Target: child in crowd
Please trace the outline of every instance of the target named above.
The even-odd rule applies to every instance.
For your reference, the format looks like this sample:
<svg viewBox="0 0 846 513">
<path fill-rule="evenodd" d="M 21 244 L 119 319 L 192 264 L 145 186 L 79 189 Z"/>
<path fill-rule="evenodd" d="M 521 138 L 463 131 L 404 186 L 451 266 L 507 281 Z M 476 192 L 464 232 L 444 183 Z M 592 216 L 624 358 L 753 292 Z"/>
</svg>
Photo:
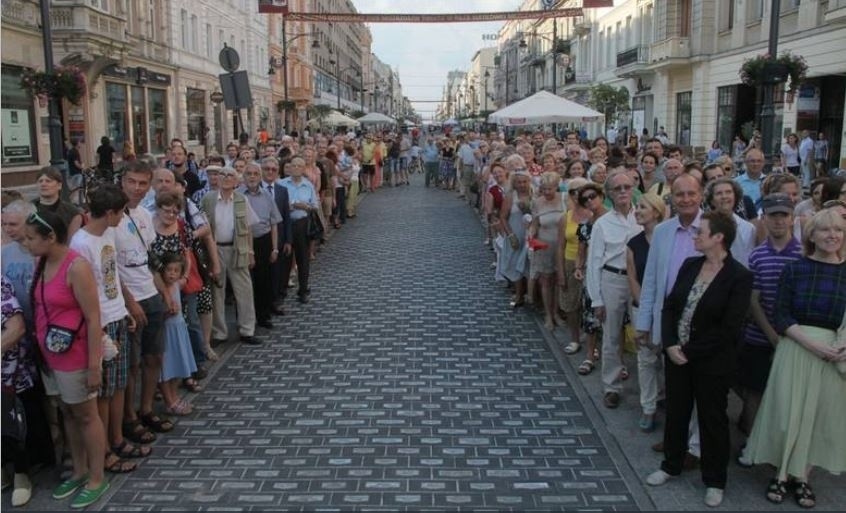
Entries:
<svg viewBox="0 0 846 513">
<path fill-rule="evenodd" d="M 180 398 L 177 392 L 179 383 L 184 379 L 189 378 L 198 369 L 192 352 L 188 329 L 185 319 L 181 314 L 182 310 L 180 288 L 184 280 L 186 263 L 183 255 L 176 253 L 166 253 L 162 258 L 162 264 L 161 277 L 176 307 L 176 311 L 181 313 L 169 317 L 165 320 L 163 364 L 160 380 L 160 389 L 167 408 L 168 413 L 180 416 L 188 415 L 193 412 L 191 404 Z"/>
</svg>

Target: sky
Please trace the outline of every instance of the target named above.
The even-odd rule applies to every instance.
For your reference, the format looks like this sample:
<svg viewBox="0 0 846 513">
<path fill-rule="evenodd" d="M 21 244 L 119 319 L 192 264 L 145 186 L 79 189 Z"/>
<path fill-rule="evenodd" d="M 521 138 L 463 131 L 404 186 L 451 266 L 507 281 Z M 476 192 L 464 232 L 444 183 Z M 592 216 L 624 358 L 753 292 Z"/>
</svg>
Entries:
<svg viewBox="0 0 846 513">
<path fill-rule="evenodd" d="M 370 24 L 373 40 L 372 51 L 384 62 L 399 71 L 404 95 L 410 99 L 415 110 L 427 121 L 433 117 L 437 103 L 423 102 L 419 100 L 440 100 L 448 71 L 455 70 L 469 71 L 471 58 L 479 48 L 495 45 L 495 41 L 483 41 L 482 35 L 497 33 L 504 22 L 487 23 L 421 24 Z M 521 0 L 352 0 L 358 11 L 364 13 L 413 13 L 496 12 L 518 10 Z"/>
</svg>

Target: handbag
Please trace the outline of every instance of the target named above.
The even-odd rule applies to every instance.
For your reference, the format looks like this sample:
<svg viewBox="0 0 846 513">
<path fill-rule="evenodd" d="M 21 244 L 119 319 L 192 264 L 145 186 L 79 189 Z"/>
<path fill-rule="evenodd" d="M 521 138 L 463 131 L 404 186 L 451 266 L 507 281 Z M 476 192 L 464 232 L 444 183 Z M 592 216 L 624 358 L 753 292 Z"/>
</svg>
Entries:
<svg viewBox="0 0 846 513">
<path fill-rule="evenodd" d="M 308 220 L 307 237 L 311 240 L 319 240 L 323 238 L 324 233 L 325 229 L 318 215 L 316 210 L 310 210 L 308 214 Z"/>
<path fill-rule="evenodd" d="M 82 327 L 85 321 L 84 316 L 81 316 L 80 321 L 76 329 L 72 329 L 54 324 L 50 324 L 49 315 L 44 298 L 44 280 L 42 275 L 40 280 L 41 296 L 41 305 L 48 325 L 45 335 L 45 346 L 48 351 L 55 354 L 59 354 L 67 352 L 71 347 L 79 331 Z"/>
<path fill-rule="evenodd" d="M 208 249 L 202 240 L 194 238 L 191 241 L 190 245 L 194 258 L 191 262 L 192 266 L 196 264 L 200 276 L 204 283 L 211 282 L 211 275 L 210 271 L 211 261 L 210 255 Z M 193 222 L 193 218 L 189 210 L 186 201 L 184 212 L 187 225 L 193 229 L 197 229 Z M 186 246 L 188 245 L 186 241 Z"/>
<path fill-rule="evenodd" d="M 21 447 L 25 444 L 27 432 L 27 426 L 25 410 L 23 403 L 17 395 L 14 387 L 3 387 L 2 394 L 2 410 L 3 414 L 2 421 L 2 436 L 4 444 L 8 441 L 12 441 Z"/>
<path fill-rule="evenodd" d="M 180 219 L 179 226 L 183 245 L 192 250 L 186 251 L 189 270 L 186 283 L 181 287 L 181 291 L 186 294 L 193 294 L 203 290 L 204 282 L 200 273 L 198 260 L 192 248 L 188 243 L 185 224 Z"/>
</svg>

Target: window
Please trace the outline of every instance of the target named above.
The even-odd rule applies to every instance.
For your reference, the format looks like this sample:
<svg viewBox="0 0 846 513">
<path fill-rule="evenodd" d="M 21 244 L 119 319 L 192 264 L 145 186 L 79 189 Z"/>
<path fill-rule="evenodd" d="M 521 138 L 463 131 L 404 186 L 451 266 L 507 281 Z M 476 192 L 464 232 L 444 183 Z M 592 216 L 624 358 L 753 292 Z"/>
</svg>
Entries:
<svg viewBox="0 0 846 513">
<path fill-rule="evenodd" d="M 148 110 L 150 134 L 149 139 L 151 148 L 150 152 L 156 154 L 160 154 L 165 152 L 165 148 L 168 143 L 167 138 L 166 98 L 164 90 L 150 88 L 147 90 L 148 96 Z"/>
<path fill-rule="evenodd" d="M 717 93 L 718 98 L 717 117 L 717 131 L 716 138 L 721 148 L 730 150 L 733 140 L 732 136 L 735 119 L 735 108 L 737 93 L 737 86 L 728 86 L 718 88 Z"/>
<path fill-rule="evenodd" d="M 147 0 L 146 32 L 147 37 L 153 40 L 157 40 L 156 23 L 156 16 L 158 11 L 157 6 L 155 0 Z"/>
<path fill-rule="evenodd" d="M 187 88 L 186 106 L 188 125 L 188 140 L 193 141 L 201 141 L 204 136 L 204 132 L 206 124 L 205 114 L 205 91 L 197 89 Z"/>
<path fill-rule="evenodd" d="M 0 126 L 2 126 L 2 165 L 24 165 L 37 163 L 37 144 L 35 134 L 35 123 L 33 99 L 29 92 L 20 87 L 22 68 L 2 65 L 2 116 Z"/>
<path fill-rule="evenodd" d="M 692 92 L 677 93 L 676 129 L 676 140 L 679 145 L 684 146 L 690 145 L 690 129 L 692 117 Z"/>
<path fill-rule="evenodd" d="M 198 41 L 199 33 L 198 18 L 196 15 L 192 15 L 191 18 L 190 34 L 191 48 L 192 52 L 197 53 L 199 48 Z"/>
<path fill-rule="evenodd" d="M 725 31 L 733 29 L 734 9 L 735 0 L 722 0 L 720 4 L 719 21 L 719 31 Z"/>
<path fill-rule="evenodd" d="M 212 30 L 211 25 L 207 23 L 206 26 L 205 44 L 206 46 L 206 57 L 211 59 L 213 51 L 213 47 Z"/>
<path fill-rule="evenodd" d="M 118 148 L 122 146 L 126 139 L 128 127 L 127 110 L 127 93 L 126 86 L 122 84 L 112 83 L 106 82 L 106 96 L 107 134 L 111 141 L 113 146 Z"/>
<path fill-rule="evenodd" d="M 763 0 L 747 0 L 747 20 L 752 23 L 757 22 L 761 20 L 763 16 Z"/>
<path fill-rule="evenodd" d="M 189 35 L 188 14 L 186 10 L 182 9 L 180 14 L 181 20 L 181 48 L 186 51 L 190 49 L 189 44 Z"/>
<path fill-rule="evenodd" d="M 680 4 L 679 35 L 682 37 L 688 37 L 690 33 L 691 5 L 691 0 L 681 0 Z"/>
</svg>

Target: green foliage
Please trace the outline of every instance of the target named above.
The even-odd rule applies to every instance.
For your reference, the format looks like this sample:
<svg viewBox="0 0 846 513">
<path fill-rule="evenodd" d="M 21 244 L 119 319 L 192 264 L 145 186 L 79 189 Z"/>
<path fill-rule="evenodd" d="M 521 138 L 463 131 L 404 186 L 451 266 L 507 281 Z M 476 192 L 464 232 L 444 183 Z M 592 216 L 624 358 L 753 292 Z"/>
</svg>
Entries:
<svg viewBox="0 0 846 513">
<path fill-rule="evenodd" d="M 75 105 L 79 104 L 86 91 L 86 84 L 84 74 L 77 66 L 58 66 L 51 74 L 44 71 L 25 70 L 21 77 L 21 85 L 23 89 L 27 90 L 34 96 L 53 97 L 57 99 L 65 98 Z"/>
<path fill-rule="evenodd" d="M 607 123 L 618 121 L 630 111 L 628 89 L 622 86 L 618 90 L 606 84 L 598 84 L 591 87 L 589 91 L 590 97 L 588 103 L 589 107 L 604 113 Z"/>
<path fill-rule="evenodd" d="M 778 58 L 774 58 L 768 54 L 759 55 L 744 61 L 739 71 L 739 76 L 742 83 L 755 87 L 762 85 L 767 77 L 766 76 L 767 65 L 776 64 L 784 67 L 790 80 L 788 92 L 796 92 L 801 84 L 806 78 L 808 66 L 803 56 L 794 55 L 789 52 L 784 52 Z"/>
<path fill-rule="evenodd" d="M 351 118 L 357 119 L 366 115 L 366 113 L 360 110 L 354 110 L 350 115 Z"/>
<path fill-rule="evenodd" d="M 328 105 L 319 104 L 310 106 L 308 110 L 310 117 L 315 119 L 321 124 L 331 113 L 333 109 Z"/>
</svg>

